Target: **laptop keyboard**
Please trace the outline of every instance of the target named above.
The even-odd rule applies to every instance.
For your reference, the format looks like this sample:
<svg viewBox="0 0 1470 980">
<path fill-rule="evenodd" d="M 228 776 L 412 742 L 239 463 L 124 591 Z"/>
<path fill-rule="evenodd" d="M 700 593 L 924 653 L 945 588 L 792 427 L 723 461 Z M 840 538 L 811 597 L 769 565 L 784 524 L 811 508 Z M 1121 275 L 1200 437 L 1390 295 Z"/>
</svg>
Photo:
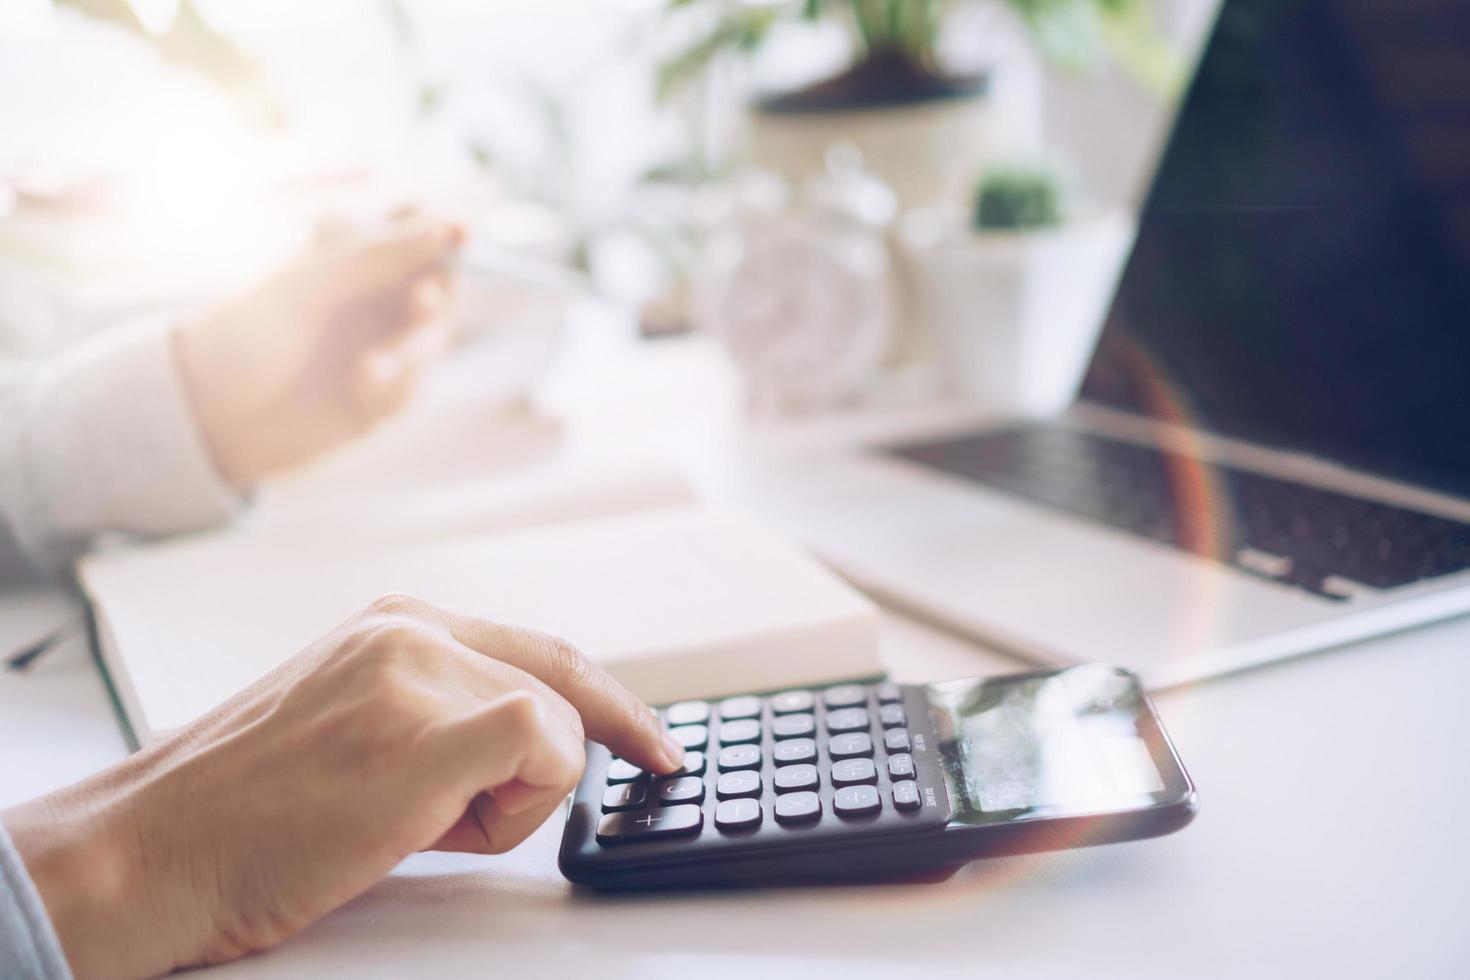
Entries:
<svg viewBox="0 0 1470 980">
<path fill-rule="evenodd" d="M 1030 426 L 886 449 L 890 455 L 1195 554 L 1334 600 L 1347 600 L 1364 587 L 1388 590 L 1470 569 L 1470 524 L 1205 461 L 1195 457 L 1054 426 Z"/>
</svg>

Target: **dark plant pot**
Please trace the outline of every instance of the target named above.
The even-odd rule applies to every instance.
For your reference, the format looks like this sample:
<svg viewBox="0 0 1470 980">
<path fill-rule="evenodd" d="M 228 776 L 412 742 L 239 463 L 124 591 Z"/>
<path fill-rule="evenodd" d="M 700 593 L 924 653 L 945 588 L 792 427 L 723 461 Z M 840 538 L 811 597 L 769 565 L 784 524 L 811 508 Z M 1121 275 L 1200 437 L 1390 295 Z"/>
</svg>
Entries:
<svg viewBox="0 0 1470 980">
<path fill-rule="evenodd" d="M 795 115 L 907 107 L 930 103 L 981 98 L 988 89 L 988 76 L 983 74 L 958 76 L 945 74 L 920 63 L 906 53 L 894 48 L 871 53 L 838 75 L 791 92 L 768 96 L 756 101 L 755 111 L 773 115 Z"/>
</svg>

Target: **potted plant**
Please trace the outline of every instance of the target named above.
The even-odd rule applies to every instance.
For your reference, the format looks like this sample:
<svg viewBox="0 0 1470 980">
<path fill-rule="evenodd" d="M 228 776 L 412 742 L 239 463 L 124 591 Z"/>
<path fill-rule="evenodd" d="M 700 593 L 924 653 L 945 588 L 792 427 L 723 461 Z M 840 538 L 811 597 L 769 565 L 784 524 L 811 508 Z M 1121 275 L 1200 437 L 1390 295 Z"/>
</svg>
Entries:
<svg viewBox="0 0 1470 980">
<path fill-rule="evenodd" d="M 1106 306 L 1133 238 L 1133 220 L 1124 212 L 1097 213 L 1067 207 L 1061 180 L 1044 167 L 1001 165 L 984 173 L 967 215 L 941 209 L 916 210 L 903 224 L 902 238 L 917 314 L 925 329 L 942 388 L 998 416 L 1044 417 L 1065 409 L 1075 398 L 1107 312 Z"/>
<path fill-rule="evenodd" d="M 714 64 L 732 53 L 752 54 L 764 50 L 779 28 L 791 22 L 844 24 L 851 38 L 852 59 L 836 73 L 796 89 L 761 94 L 748 106 L 742 152 L 750 162 L 797 182 L 824 172 L 830 147 L 850 143 L 860 151 L 868 169 L 891 185 L 904 205 L 957 204 L 968 195 L 968 182 L 987 159 L 1039 151 L 1041 132 L 1039 89 L 1034 79 L 1009 77 L 1005 71 L 955 69 L 940 53 L 945 29 L 961 11 L 997 7 L 1012 14 L 1047 59 L 1073 68 L 1096 63 L 1105 49 L 1117 53 L 1123 66 L 1150 83 L 1165 84 L 1167 49 L 1152 30 L 1151 0 L 790 0 L 774 3 L 749 0 L 668 0 L 671 18 L 680 18 L 691 38 L 663 63 L 657 90 L 664 98 L 705 80 Z M 1025 75 L 1018 61 L 1010 75 Z"/>
</svg>

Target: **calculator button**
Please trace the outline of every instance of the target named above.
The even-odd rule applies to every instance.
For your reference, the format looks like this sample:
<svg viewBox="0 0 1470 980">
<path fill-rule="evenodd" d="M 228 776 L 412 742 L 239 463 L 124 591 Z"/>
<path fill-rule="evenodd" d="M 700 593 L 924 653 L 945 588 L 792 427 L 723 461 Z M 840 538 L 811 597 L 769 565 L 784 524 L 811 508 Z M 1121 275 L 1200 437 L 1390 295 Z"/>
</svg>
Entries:
<svg viewBox="0 0 1470 980">
<path fill-rule="evenodd" d="M 611 784 L 629 782 L 639 779 L 645 775 L 644 771 L 624 760 L 619 759 L 612 762 L 609 767 L 606 774 L 606 782 Z"/>
<path fill-rule="evenodd" d="M 661 784 L 658 790 L 660 805 L 665 806 L 679 804 L 703 802 L 704 794 L 704 783 L 700 777 L 686 776 L 673 779 Z"/>
<path fill-rule="evenodd" d="M 688 725 L 669 728 L 668 733 L 686 750 L 702 750 L 708 742 L 708 728 L 704 725 Z"/>
<path fill-rule="evenodd" d="M 893 781 L 906 780 L 911 780 L 915 778 L 915 770 L 913 758 L 908 754 L 897 754 L 889 756 L 887 765 L 889 776 Z"/>
<path fill-rule="evenodd" d="M 826 717 L 826 722 L 829 733 L 834 734 L 857 731 L 866 731 L 870 725 L 870 716 L 866 709 L 860 708 L 845 708 L 829 712 Z"/>
<path fill-rule="evenodd" d="M 719 729 L 719 738 L 722 745 L 726 746 L 759 742 L 762 734 L 760 722 L 749 719 L 745 719 L 723 723 Z"/>
<path fill-rule="evenodd" d="M 849 733 L 833 736 L 828 743 L 828 754 L 833 760 L 850 758 L 871 757 L 874 751 L 872 739 L 867 733 Z"/>
<path fill-rule="evenodd" d="M 719 776 L 716 789 L 717 797 L 722 800 L 747 797 L 758 797 L 761 792 L 761 780 L 759 772 L 748 770 L 725 773 Z"/>
<path fill-rule="evenodd" d="M 917 783 L 912 781 L 902 781 L 894 784 L 892 792 L 895 807 L 900 810 L 909 810 L 918 809 L 921 805 L 920 793 Z"/>
<path fill-rule="evenodd" d="M 669 726 L 678 726 L 707 723 L 710 716 L 710 707 L 707 702 L 699 701 L 687 701 L 671 705 L 666 711 L 666 721 Z"/>
<path fill-rule="evenodd" d="M 903 699 L 902 693 L 900 689 L 897 685 L 890 683 L 885 683 L 878 686 L 875 691 L 876 700 L 881 704 L 890 704 L 901 703 Z"/>
<path fill-rule="evenodd" d="M 686 752 L 684 762 L 677 775 L 690 776 L 702 776 L 706 768 L 706 755 L 701 752 Z"/>
<path fill-rule="evenodd" d="M 911 742 L 908 730 L 901 728 L 885 730 L 884 737 L 885 747 L 889 753 L 909 752 L 911 748 Z"/>
<path fill-rule="evenodd" d="M 650 811 L 631 811 L 607 814 L 599 823 L 596 836 L 599 842 L 605 843 L 638 840 L 697 832 L 703 824 L 703 813 L 699 806 L 693 804 L 676 806 Z"/>
<path fill-rule="evenodd" d="M 723 830 L 737 830 L 753 828 L 760 824 L 762 817 L 760 803 L 753 799 L 733 799 L 724 801 L 718 804 L 715 815 L 716 826 Z"/>
<path fill-rule="evenodd" d="M 856 816 L 877 812 L 881 807 L 880 798 L 876 787 L 868 785 L 861 785 L 847 787 L 837 790 L 833 798 L 833 808 L 836 813 L 843 816 Z"/>
<path fill-rule="evenodd" d="M 602 810 L 606 813 L 642 808 L 647 798 L 647 787 L 645 783 L 636 782 L 609 786 L 604 793 L 602 801 Z"/>
<path fill-rule="evenodd" d="M 818 819 L 821 814 L 821 803 L 818 794 L 814 792 L 797 792 L 779 797 L 775 802 L 774 813 L 778 822 L 785 824 L 808 822 Z"/>
<path fill-rule="evenodd" d="M 761 699 L 754 696 L 740 696 L 725 699 L 720 705 L 720 716 L 723 720 L 728 721 L 758 717 L 761 713 L 762 705 Z"/>
<path fill-rule="evenodd" d="M 771 724 L 772 735 L 777 739 L 785 739 L 812 736 L 815 732 L 815 721 L 812 714 L 792 714 L 775 718 Z"/>
<path fill-rule="evenodd" d="M 776 769 L 772 778 L 777 792 L 782 793 L 815 790 L 820 783 L 816 766 L 809 764 L 796 764 Z"/>
<path fill-rule="evenodd" d="M 876 782 L 876 767 L 871 759 L 849 759 L 832 763 L 831 777 L 834 787 L 850 786 L 856 784 L 870 784 Z"/>
<path fill-rule="evenodd" d="M 781 715 L 808 712 L 812 711 L 815 704 L 815 697 L 810 691 L 798 690 L 781 692 L 770 699 L 771 708 L 774 714 Z"/>
<path fill-rule="evenodd" d="M 903 727 L 907 725 L 906 713 L 902 705 L 894 704 L 881 706 L 879 713 L 879 720 L 883 728 L 887 729 Z"/>
<path fill-rule="evenodd" d="M 739 745 L 722 749 L 718 756 L 718 765 L 721 772 L 726 772 L 758 768 L 761 764 L 761 753 L 759 747 L 752 745 Z"/>
<path fill-rule="evenodd" d="M 817 755 L 815 742 L 808 738 L 802 738 L 777 742 L 772 749 L 773 758 L 778 766 L 815 762 Z"/>
<path fill-rule="evenodd" d="M 827 689 L 823 695 L 823 700 L 826 707 L 831 709 L 847 708 L 867 704 L 867 692 L 861 685 L 853 684 L 844 684 Z"/>
</svg>

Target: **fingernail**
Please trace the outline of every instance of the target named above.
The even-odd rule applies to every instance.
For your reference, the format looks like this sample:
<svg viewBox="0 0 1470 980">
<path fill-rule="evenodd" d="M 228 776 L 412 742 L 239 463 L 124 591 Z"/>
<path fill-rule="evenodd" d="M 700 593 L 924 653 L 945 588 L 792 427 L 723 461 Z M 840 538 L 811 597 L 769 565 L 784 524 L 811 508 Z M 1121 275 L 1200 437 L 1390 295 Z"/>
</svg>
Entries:
<svg viewBox="0 0 1470 980">
<path fill-rule="evenodd" d="M 664 747 L 671 770 L 682 768 L 685 757 L 685 748 L 669 734 L 665 734 L 663 740 Z"/>
</svg>

